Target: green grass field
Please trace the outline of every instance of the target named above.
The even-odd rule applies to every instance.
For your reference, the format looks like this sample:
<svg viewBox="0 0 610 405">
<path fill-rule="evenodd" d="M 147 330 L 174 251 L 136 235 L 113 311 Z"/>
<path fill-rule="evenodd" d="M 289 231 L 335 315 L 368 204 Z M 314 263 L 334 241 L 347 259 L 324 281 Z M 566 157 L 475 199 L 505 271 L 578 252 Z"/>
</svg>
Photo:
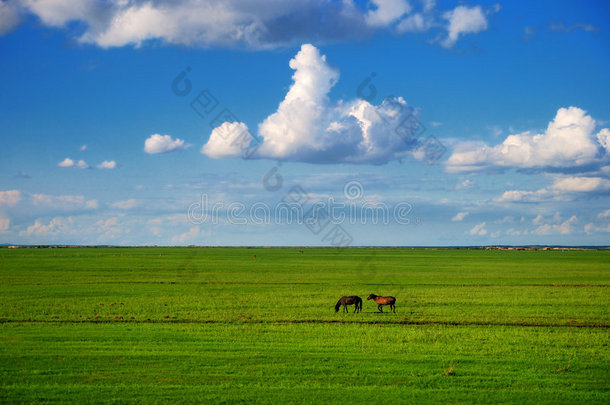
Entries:
<svg viewBox="0 0 610 405">
<path fill-rule="evenodd" d="M 443 249 L 385 249 L 379 248 L 315 249 L 277 248 L 73 248 L 67 249 L 0 249 L 0 401 L 4 403 L 39 402 L 96 402 L 329 403 L 362 403 L 366 401 L 454 403 L 462 402 L 579 403 L 610 403 L 610 251 L 498 251 Z M 371 293 L 396 296 L 396 313 L 378 313 L 375 303 L 365 300 L 362 314 L 334 312 L 334 304 L 343 294 L 365 297 Z"/>
</svg>

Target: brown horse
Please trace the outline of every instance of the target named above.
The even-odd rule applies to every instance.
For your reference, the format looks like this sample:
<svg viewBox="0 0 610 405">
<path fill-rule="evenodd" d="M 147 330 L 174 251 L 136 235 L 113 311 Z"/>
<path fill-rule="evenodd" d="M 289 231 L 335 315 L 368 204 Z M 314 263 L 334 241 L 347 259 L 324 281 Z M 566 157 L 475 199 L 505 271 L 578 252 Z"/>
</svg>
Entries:
<svg viewBox="0 0 610 405">
<path fill-rule="evenodd" d="M 362 310 L 362 300 L 360 297 L 356 296 L 344 296 L 340 298 L 335 307 L 335 312 L 338 312 L 340 307 L 343 306 L 344 313 L 345 312 L 349 312 L 347 308 L 347 305 L 355 305 L 354 313 L 359 312 Z"/>
<path fill-rule="evenodd" d="M 396 298 L 391 296 L 378 296 L 374 294 L 370 294 L 367 298 L 367 300 L 371 300 L 372 299 L 378 304 L 378 308 L 380 312 L 383 312 L 382 307 L 384 305 L 390 305 L 390 309 L 394 312 L 395 312 L 395 306 Z"/>
</svg>

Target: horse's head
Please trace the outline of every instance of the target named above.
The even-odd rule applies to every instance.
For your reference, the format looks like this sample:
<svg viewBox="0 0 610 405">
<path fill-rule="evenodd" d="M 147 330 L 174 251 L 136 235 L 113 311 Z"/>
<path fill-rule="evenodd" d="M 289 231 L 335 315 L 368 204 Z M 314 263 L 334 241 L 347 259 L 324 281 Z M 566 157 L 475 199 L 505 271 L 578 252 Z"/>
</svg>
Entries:
<svg viewBox="0 0 610 405">
<path fill-rule="evenodd" d="M 367 298 L 367 300 L 370 300 L 375 298 L 377 296 L 374 294 L 370 294 Z"/>
</svg>

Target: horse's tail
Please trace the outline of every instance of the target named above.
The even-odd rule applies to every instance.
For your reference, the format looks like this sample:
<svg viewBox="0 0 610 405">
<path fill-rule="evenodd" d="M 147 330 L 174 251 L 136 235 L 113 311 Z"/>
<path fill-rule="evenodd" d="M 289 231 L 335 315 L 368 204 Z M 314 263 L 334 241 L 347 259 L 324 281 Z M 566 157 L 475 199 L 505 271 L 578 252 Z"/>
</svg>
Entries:
<svg viewBox="0 0 610 405">
<path fill-rule="evenodd" d="M 338 312 L 341 305 L 341 298 L 337 303 L 335 307 L 335 312 Z"/>
<path fill-rule="evenodd" d="M 362 299 L 360 297 L 357 297 L 357 305 L 361 311 L 363 302 Z"/>
</svg>

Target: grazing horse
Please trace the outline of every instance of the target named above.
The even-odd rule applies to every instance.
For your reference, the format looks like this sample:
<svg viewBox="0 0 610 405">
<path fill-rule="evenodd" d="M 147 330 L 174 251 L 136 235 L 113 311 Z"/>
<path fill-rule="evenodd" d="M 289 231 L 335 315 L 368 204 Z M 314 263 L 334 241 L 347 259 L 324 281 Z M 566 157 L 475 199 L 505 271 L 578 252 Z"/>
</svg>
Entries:
<svg viewBox="0 0 610 405">
<path fill-rule="evenodd" d="M 394 312 L 395 312 L 395 306 L 396 298 L 391 296 L 378 296 L 374 294 L 370 294 L 367 298 L 367 300 L 371 300 L 372 299 L 378 304 L 378 308 L 380 312 L 383 312 L 382 307 L 384 305 L 390 305 L 390 309 Z"/>
<path fill-rule="evenodd" d="M 342 304 L 344 312 L 349 312 L 347 308 L 347 305 L 355 305 L 354 313 L 359 312 L 362 310 L 362 300 L 360 297 L 356 296 L 344 296 L 340 298 L 335 307 L 335 312 L 338 312 Z"/>
</svg>

